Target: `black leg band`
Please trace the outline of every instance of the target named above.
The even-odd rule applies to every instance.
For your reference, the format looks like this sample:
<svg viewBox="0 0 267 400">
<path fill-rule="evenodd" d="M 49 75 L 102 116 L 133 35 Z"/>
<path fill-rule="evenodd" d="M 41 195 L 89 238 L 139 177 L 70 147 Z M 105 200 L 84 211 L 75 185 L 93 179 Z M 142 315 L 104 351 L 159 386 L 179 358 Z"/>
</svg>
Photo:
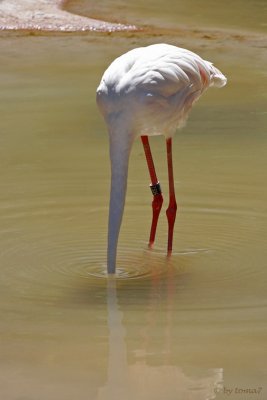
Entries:
<svg viewBox="0 0 267 400">
<path fill-rule="evenodd" d="M 162 193 L 160 184 L 158 181 L 157 184 L 150 184 L 150 188 L 153 195 L 154 196 L 158 195 Z"/>
</svg>

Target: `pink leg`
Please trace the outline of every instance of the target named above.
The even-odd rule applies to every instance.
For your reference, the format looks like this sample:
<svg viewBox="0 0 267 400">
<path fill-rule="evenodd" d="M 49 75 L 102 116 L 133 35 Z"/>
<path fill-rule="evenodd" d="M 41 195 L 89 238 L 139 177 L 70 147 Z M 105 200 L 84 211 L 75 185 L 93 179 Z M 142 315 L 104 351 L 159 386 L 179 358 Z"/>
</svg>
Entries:
<svg viewBox="0 0 267 400">
<path fill-rule="evenodd" d="M 153 243 L 154 243 L 159 215 L 162 207 L 163 199 L 159 182 L 158 181 L 151 152 L 149 143 L 148 136 L 141 136 L 141 138 L 143 145 L 147 162 L 148 167 L 151 180 L 151 184 L 150 185 L 153 196 L 152 206 L 152 210 L 153 214 L 149 242 L 149 247 L 152 247 Z"/>
<path fill-rule="evenodd" d="M 173 173 L 172 150 L 172 138 L 168 138 L 166 141 L 167 153 L 168 170 L 169 184 L 169 205 L 167 211 L 166 209 L 166 213 L 168 221 L 168 248 L 167 246 L 168 255 L 170 255 L 172 251 L 173 233 L 176 216 L 177 206 L 175 195 L 174 180 Z"/>
</svg>

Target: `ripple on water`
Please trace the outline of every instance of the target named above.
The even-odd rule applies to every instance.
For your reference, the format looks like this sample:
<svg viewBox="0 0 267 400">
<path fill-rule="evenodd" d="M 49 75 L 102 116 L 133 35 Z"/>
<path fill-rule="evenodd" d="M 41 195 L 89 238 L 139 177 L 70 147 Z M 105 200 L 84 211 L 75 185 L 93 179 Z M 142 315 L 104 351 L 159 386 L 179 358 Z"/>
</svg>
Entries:
<svg viewBox="0 0 267 400">
<path fill-rule="evenodd" d="M 254 209 L 238 208 L 229 204 L 228 208 L 220 205 L 211 207 L 202 208 L 192 204 L 184 209 L 183 224 L 185 230 L 181 233 L 181 237 L 190 236 L 189 240 L 195 241 L 196 236 L 200 243 L 204 243 L 209 249 L 209 263 L 213 268 L 220 267 L 223 273 L 218 275 L 218 279 L 229 280 L 236 280 L 245 279 L 252 275 L 260 274 L 263 272 L 256 260 L 260 254 L 258 250 L 262 247 L 263 237 L 265 236 L 266 226 L 265 222 L 267 214 Z M 211 278 L 215 278 L 215 274 L 211 274 Z M 248 262 L 250 258 L 252 262 Z"/>
<path fill-rule="evenodd" d="M 176 257 L 168 258 L 165 252 L 146 249 L 146 245 L 140 243 L 140 246 L 124 248 L 118 255 L 118 263 L 114 277 L 119 280 L 138 279 L 142 280 L 156 277 L 164 276 L 169 268 L 175 268 L 178 274 L 179 268 Z M 95 277 L 101 279 L 108 278 L 106 260 L 102 264 L 89 262 L 87 265 L 87 272 L 89 277 Z"/>
<path fill-rule="evenodd" d="M 38 297 L 42 292 L 44 297 L 50 290 L 55 298 L 68 288 L 75 286 L 76 279 L 95 286 L 108 278 L 106 267 L 106 219 L 88 212 L 86 204 L 76 205 L 72 198 L 72 203 L 59 204 L 45 204 L 45 216 L 39 202 L 34 213 L 32 203 L 29 210 L 23 209 L 16 219 L 16 225 L 26 226 L 30 224 L 29 215 L 34 221 L 33 230 L 25 233 L 17 230 L 2 231 L 2 249 L 0 254 L 2 282 L 18 296 Z M 190 273 L 197 277 L 197 285 L 208 289 L 219 283 L 230 281 L 234 283 L 263 273 L 262 269 L 258 268 L 244 260 L 244 248 L 249 241 L 250 235 L 248 235 L 258 216 L 253 213 L 239 210 L 235 213 L 233 209 L 217 208 L 213 210 L 193 206 L 183 207 L 177 227 L 176 240 L 172 257 L 166 258 L 165 238 L 160 227 L 155 247 L 150 251 L 145 242 L 138 239 L 137 227 L 124 225 L 124 232 L 120 239 L 116 280 L 149 280 L 156 276 L 163 279 L 172 268 L 172 277 L 178 282 L 177 276 L 189 265 Z M 73 224 L 71 215 L 83 215 Z M 258 225 L 255 234 L 260 236 L 262 227 Z M 196 257 L 192 268 L 192 262 L 188 263 L 189 257 Z M 89 226 L 95 226 L 97 230 L 93 235 Z M 66 220 L 66 228 L 57 228 Z M 35 226 L 38 221 L 38 230 Z"/>
</svg>

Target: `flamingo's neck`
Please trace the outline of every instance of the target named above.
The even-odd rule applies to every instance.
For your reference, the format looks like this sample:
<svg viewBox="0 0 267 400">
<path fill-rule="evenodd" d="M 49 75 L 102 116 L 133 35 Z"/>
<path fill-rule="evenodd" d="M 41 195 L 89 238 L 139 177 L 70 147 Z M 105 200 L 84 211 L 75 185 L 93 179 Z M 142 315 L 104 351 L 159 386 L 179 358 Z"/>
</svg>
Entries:
<svg viewBox="0 0 267 400">
<path fill-rule="evenodd" d="M 111 172 L 111 181 L 110 196 L 109 213 L 108 236 L 107 267 L 107 272 L 111 274 L 115 273 L 116 267 L 116 259 L 118 239 L 124 208 L 127 186 L 127 182 L 129 158 L 132 142 L 132 137 L 127 130 L 126 130 L 121 126 L 116 131 L 112 129 L 110 132 L 110 150 Z"/>
</svg>

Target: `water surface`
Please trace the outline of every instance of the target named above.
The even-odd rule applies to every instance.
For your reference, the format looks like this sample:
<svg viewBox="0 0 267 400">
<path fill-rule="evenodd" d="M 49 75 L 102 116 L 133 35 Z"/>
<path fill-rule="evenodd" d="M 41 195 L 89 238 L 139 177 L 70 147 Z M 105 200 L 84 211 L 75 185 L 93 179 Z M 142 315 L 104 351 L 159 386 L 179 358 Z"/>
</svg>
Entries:
<svg viewBox="0 0 267 400">
<path fill-rule="evenodd" d="M 262 32 L 267 33 L 267 4 L 265 0 L 237 0 L 233 1 L 227 0 L 223 2 L 216 0 L 207 0 L 203 1 L 193 0 L 181 0 L 177 1 L 169 0 L 165 0 L 163 4 L 161 0 L 148 0 L 144 2 L 143 0 L 129 1 L 120 0 L 93 2 L 90 0 L 66 0 L 65 7 L 69 10 L 79 14 L 97 18 L 132 24 L 141 25 L 155 25 L 158 27 L 169 27 L 176 28 L 182 25 L 187 26 L 193 29 L 228 29 L 239 30 L 249 32 Z"/>
<path fill-rule="evenodd" d="M 194 41 L 170 34 L 151 38 L 149 34 L 35 36 L 2 34 L 0 41 L 1 120 L 0 240 L 0 307 L 1 311 L 0 380 L 0 397 L 6 400 L 139 399 L 218 399 L 227 397 L 226 390 L 233 390 L 231 397 L 237 399 L 238 390 L 250 389 L 255 391 L 242 395 L 244 399 L 266 399 L 266 274 L 267 206 L 266 171 L 267 157 L 266 134 L 266 50 L 262 45 L 205 39 Z M 105 68 L 114 57 L 135 46 L 162 41 L 173 43 L 177 41 L 215 63 L 229 78 L 229 85 L 222 89 L 210 89 L 194 108 L 187 125 L 174 139 L 175 179 L 179 206 L 173 256 L 166 260 L 167 226 L 164 212 L 161 217 L 154 251 L 146 249 L 151 218 L 149 180 L 141 144 L 136 142 L 131 156 L 127 200 L 119 247 L 117 280 L 107 280 L 105 273 L 105 256 L 109 185 L 108 142 L 104 124 L 95 106 L 95 89 Z M 153 137 L 152 148 L 167 207 L 167 173 L 164 139 Z"/>
</svg>

